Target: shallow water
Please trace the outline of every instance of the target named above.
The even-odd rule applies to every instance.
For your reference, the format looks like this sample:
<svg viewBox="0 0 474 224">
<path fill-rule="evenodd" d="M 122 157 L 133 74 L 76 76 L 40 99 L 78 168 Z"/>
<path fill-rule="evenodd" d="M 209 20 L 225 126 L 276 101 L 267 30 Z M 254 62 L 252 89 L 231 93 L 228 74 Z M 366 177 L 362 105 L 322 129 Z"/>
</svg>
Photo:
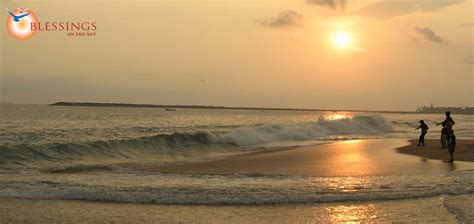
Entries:
<svg viewBox="0 0 474 224">
<path fill-rule="evenodd" d="M 200 174 L 166 174 L 158 172 L 148 172 L 139 168 L 146 165 L 159 166 L 168 164 L 204 161 L 250 152 L 270 150 L 283 147 L 303 146 L 357 139 L 408 139 L 418 137 L 418 132 L 413 130 L 421 117 L 426 120 L 433 133 L 427 136 L 434 138 L 439 137 L 434 122 L 443 120 L 444 115 L 340 113 L 281 111 L 195 110 L 180 110 L 173 112 L 150 108 L 101 108 L 79 107 L 53 107 L 42 105 L 1 105 L 0 119 L 0 197 L 9 197 L 52 199 L 79 199 L 83 200 L 161 204 L 202 204 L 213 205 L 296 204 L 392 200 L 434 197 L 445 195 L 473 195 L 474 173 L 470 166 L 460 162 L 458 168 L 410 157 L 416 161 L 393 159 L 404 157 L 395 153 L 392 159 L 383 158 L 386 154 L 368 153 L 366 158 L 383 163 L 379 168 L 393 171 L 346 175 L 328 172 L 323 175 L 282 174 L 278 175 L 259 173 L 249 175 L 240 173 L 216 175 Z M 473 116 L 453 115 L 456 122 L 455 130 L 459 139 L 474 137 Z M 391 160 L 392 164 L 407 162 L 405 168 L 391 168 L 387 165 Z M 341 151 L 338 155 L 348 155 Z"/>
<path fill-rule="evenodd" d="M 78 199 L 92 201 L 125 202 L 132 203 L 197 205 L 254 205 L 258 204 L 319 203 L 392 200 L 431 197 L 445 195 L 471 195 L 474 191 L 474 164 L 469 162 L 445 163 L 441 161 L 423 160 L 417 157 L 397 153 L 390 148 L 406 144 L 404 140 L 376 140 L 368 141 L 353 140 L 316 147 L 299 148 L 258 155 L 264 156 L 260 163 L 265 164 L 270 159 L 272 164 L 252 169 L 256 162 L 247 163 L 243 157 L 237 158 L 238 166 L 227 170 L 218 168 L 226 165 L 214 166 L 205 162 L 203 167 L 191 166 L 190 170 L 176 169 L 162 173 L 159 164 L 140 164 L 132 163 L 107 165 L 80 165 L 63 168 L 8 170 L 0 175 L 0 197 L 10 197 L 52 199 Z M 187 167 L 186 163 L 177 166 Z"/>
<path fill-rule="evenodd" d="M 33 163 L 74 161 L 97 162 L 108 160 L 124 162 L 151 159 L 164 162 L 187 161 L 229 154 L 236 154 L 256 150 L 262 150 L 279 146 L 311 145 L 322 142 L 352 139 L 397 138 L 409 139 L 418 137 L 418 131 L 414 130 L 419 119 L 424 119 L 431 128 L 427 138 L 438 138 L 438 128 L 433 124 L 443 120 L 443 115 L 407 114 L 381 114 L 321 112 L 225 110 L 186 110 L 168 111 L 152 108 L 108 108 L 86 107 L 59 107 L 43 105 L 28 105 L 0 104 L 0 166 L 18 165 L 27 167 Z M 474 116 L 462 115 L 453 115 L 457 123 L 455 128 L 458 139 L 474 138 Z"/>
<path fill-rule="evenodd" d="M 0 214 L 5 222 L 29 222 L 52 223 L 68 221 L 74 223 L 101 223 L 105 221 L 116 223 L 194 223 L 198 222 L 211 223 L 361 223 L 391 223 L 395 222 L 412 223 L 472 223 L 474 216 L 472 209 L 474 198 L 471 194 L 461 196 L 444 196 L 415 199 L 368 202 L 335 203 L 317 204 L 285 204 L 281 205 L 245 206 L 161 205 L 122 204 L 114 203 L 93 203 L 77 201 L 37 200 L 0 199 Z"/>
</svg>

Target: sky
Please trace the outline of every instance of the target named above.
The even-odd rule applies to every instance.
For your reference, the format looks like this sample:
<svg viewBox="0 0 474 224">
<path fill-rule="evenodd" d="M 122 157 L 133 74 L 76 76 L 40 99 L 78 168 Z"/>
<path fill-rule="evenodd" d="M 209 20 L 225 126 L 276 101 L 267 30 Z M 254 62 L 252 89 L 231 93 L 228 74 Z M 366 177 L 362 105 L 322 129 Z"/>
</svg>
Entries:
<svg viewBox="0 0 474 224">
<path fill-rule="evenodd" d="M 474 29 L 473 1 L 469 0 L 204 0 L 41 0 L 23 1 L 1 0 L 1 8 L 27 7 L 37 15 L 39 21 L 93 21 L 97 23 L 96 37 L 68 37 L 65 32 L 37 32 L 30 40 L 15 40 L 6 30 L 4 25 L 0 26 L 0 102 L 49 104 L 58 101 L 209 105 L 228 106 L 313 108 L 327 109 L 414 110 L 419 106 L 432 104 L 443 106 L 474 106 Z M 6 12 L 1 10 L 0 20 L 7 21 Z"/>
</svg>

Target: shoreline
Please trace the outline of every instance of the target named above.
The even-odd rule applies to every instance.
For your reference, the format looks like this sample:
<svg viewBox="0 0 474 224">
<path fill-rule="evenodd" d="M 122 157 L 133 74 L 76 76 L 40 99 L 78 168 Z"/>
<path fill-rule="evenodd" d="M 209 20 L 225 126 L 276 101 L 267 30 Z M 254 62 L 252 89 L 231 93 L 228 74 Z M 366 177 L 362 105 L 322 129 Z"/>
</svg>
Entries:
<svg viewBox="0 0 474 224">
<path fill-rule="evenodd" d="M 425 139 L 426 146 L 417 147 L 418 139 L 413 139 L 409 140 L 411 144 L 406 146 L 400 147 L 396 149 L 398 153 L 416 156 L 421 157 L 424 159 L 428 159 L 446 161 L 449 159 L 449 154 L 446 148 L 442 148 L 438 139 Z M 457 141 L 454 157 L 454 162 L 459 161 L 470 162 L 474 162 L 474 140 L 467 140 L 461 139 Z"/>
<path fill-rule="evenodd" d="M 383 200 L 359 200 L 308 203 L 242 204 L 235 205 L 201 204 L 153 204 L 81 200 L 77 198 L 71 200 L 59 199 L 32 199 L 17 197 L 0 197 L 0 216 L 5 223 L 60 223 L 64 222 L 81 223 L 92 223 L 111 222 L 118 223 L 195 222 L 218 223 L 229 222 L 252 223 L 305 223 L 314 222 L 316 216 L 321 223 L 348 222 L 442 222 L 446 223 L 467 222 L 474 220 L 474 212 L 471 208 L 474 201 L 474 194 L 451 195 L 449 192 L 432 196 L 406 198 L 400 197 Z M 366 176 L 437 174 L 458 170 L 474 169 L 474 164 L 469 162 L 454 162 L 455 165 L 436 160 L 421 159 L 415 155 L 398 151 L 430 153 L 435 150 L 436 140 L 426 140 L 432 147 L 426 147 L 423 151 L 418 148 L 413 149 L 413 140 L 395 139 L 378 139 L 374 140 L 352 140 L 325 144 L 251 153 L 210 161 L 158 166 L 138 166 L 132 168 L 139 171 L 180 174 L 203 174 L 208 175 L 217 174 L 234 175 L 239 174 L 258 175 L 286 175 L 304 177 L 342 177 L 350 182 L 336 183 L 351 186 L 352 177 L 360 176 L 363 180 Z M 473 144 L 474 140 L 459 140 L 460 154 L 464 151 L 463 147 L 469 148 Z M 64 178 L 60 175 L 77 175 L 73 174 L 50 174 L 57 178 Z M 349 187 L 349 190 L 363 190 Z M 438 150 L 443 152 L 447 156 L 446 150 Z"/>
<path fill-rule="evenodd" d="M 415 173 L 427 173 L 456 170 L 473 169 L 474 165 L 466 162 L 472 162 L 471 157 L 459 162 L 454 167 L 441 161 L 447 158 L 448 154 L 445 150 L 440 150 L 443 157 L 429 163 L 421 162 L 412 149 L 413 143 L 405 139 L 373 139 L 371 140 L 352 140 L 311 146 L 307 146 L 264 152 L 259 152 L 233 156 L 221 159 L 209 161 L 159 166 L 137 167 L 140 171 L 168 173 L 191 174 L 205 174 L 230 175 L 234 174 L 257 175 L 290 175 L 323 177 L 342 176 L 361 176 Z M 459 149 L 460 153 L 455 155 L 455 160 L 465 153 L 467 147 L 474 144 L 474 140 L 459 140 Z M 419 155 L 430 156 L 433 149 L 427 146 L 424 151 L 418 150 Z M 427 140 L 431 142 L 436 140 Z"/>
<path fill-rule="evenodd" d="M 318 217 L 319 222 L 327 223 L 342 222 L 443 222 L 447 223 L 468 222 L 474 220 L 474 212 L 469 209 L 470 202 L 474 201 L 474 195 L 443 195 L 434 197 L 366 202 L 339 202 L 308 204 L 247 205 L 230 205 L 226 206 L 204 205 L 168 205 L 98 202 L 94 202 L 79 200 L 24 199 L 16 198 L 0 198 L 0 215 L 2 222 L 11 223 L 61 223 L 65 222 L 80 223 L 100 223 L 104 222 L 123 223 L 154 223 L 158 222 L 175 223 L 191 223 L 195 222 L 218 223 L 236 222 L 241 223 L 273 223 L 277 222 L 292 223 L 307 223 L 314 222 L 314 218 Z"/>
</svg>

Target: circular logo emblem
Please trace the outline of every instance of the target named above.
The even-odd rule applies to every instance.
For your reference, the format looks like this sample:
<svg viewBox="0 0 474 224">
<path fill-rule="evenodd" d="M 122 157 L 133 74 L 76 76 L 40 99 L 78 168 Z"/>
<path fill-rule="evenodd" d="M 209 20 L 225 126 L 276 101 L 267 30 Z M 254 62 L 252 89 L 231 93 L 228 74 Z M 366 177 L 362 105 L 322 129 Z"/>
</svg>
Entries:
<svg viewBox="0 0 474 224">
<path fill-rule="evenodd" d="M 32 23 L 38 24 L 37 16 L 30 10 L 26 8 L 18 8 L 7 12 L 10 14 L 7 20 L 7 29 L 10 34 L 14 37 L 22 40 L 30 38 L 35 34 L 37 30 L 32 28 Z"/>
</svg>

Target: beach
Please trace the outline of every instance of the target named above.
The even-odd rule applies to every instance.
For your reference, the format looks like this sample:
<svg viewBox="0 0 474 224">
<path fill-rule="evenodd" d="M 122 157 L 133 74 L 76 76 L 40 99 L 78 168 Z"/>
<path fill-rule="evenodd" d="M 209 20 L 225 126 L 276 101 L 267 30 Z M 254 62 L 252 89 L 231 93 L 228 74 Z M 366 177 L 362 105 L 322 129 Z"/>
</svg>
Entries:
<svg viewBox="0 0 474 224">
<path fill-rule="evenodd" d="M 474 39 L 473 0 L 351 0 L 241 1 L 237 0 L 65 1 L 52 0 L 30 1 L 5 1 L 1 1 L 4 23 L 0 45 L 2 56 L 0 62 L 0 223 L 337 223 L 474 223 Z M 449 136 L 450 151 L 441 147 L 439 138 Z M 427 144 L 422 147 L 416 146 L 419 138 Z"/>
<path fill-rule="evenodd" d="M 248 1 L 230 0 L 60 1 L 56 0 L 22 1 L 2 1 L 4 25 L 0 42 L 2 56 L 0 62 L 0 223 L 377 223 L 474 223 L 474 59 L 473 16 L 474 0 L 344 0 Z M 441 148 L 439 138 L 449 134 L 450 151 Z M 418 139 L 426 139 L 426 146 L 416 147 Z"/>
<path fill-rule="evenodd" d="M 414 147 L 419 131 L 415 130 L 421 114 L 346 112 L 226 110 L 196 109 L 169 111 L 152 108 L 65 107 L 8 104 L 1 107 L 0 121 L 0 222 L 18 223 L 109 222 L 197 222 L 212 223 L 235 222 L 259 223 L 358 222 L 468 222 L 472 220 L 474 169 L 472 157 L 473 136 L 472 115 L 455 115 L 458 142 L 454 162 L 449 164 L 447 150 L 439 148 L 438 133 L 434 125 L 445 117 L 441 114 L 424 114 L 422 119 L 434 129 L 428 133 L 425 147 Z"/>
<path fill-rule="evenodd" d="M 173 165 L 148 168 L 148 171 L 179 173 L 224 174 L 247 174 L 256 175 L 260 174 L 281 175 L 326 176 L 353 176 L 388 175 L 412 173 L 427 173 L 435 171 L 446 171 L 460 169 L 467 167 L 474 167 L 470 163 L 459 162 L 454 165 L 446 164 L 441 161 L 429 161 L 424 157 L 445 160 L 449 157 L 447 150 L 439 148 L 434 139 L 427 141 L 430 146 L 420 147 L 414 147 L 412 141 L 393 139 L 386 139 L 382 140 L 352 140 L 314 146 L 302 147 L 266 152 L 258 152 L 231 157 L 226 159 L 206 162 Z M 472 162 L 472 154 L 474 141 L 470 140 L 459 141 L 458 147 L 457 158 Z M 406 156 L 405 154 L 416 155 L 421 157 Z M 399 155 L 394 149 L 403 153 Z"/>
<path fill-rule="evenodd" d="M 441 148 L 440 140 L 436 139 L 425 139 L 426 146 L 422 146 L 420 147 L 416 146 L 418 142 L 417 140 L 410 140 L 411 144 L 404 147 L 397 148 L 397 151 L 404 154 L 415 155 L 427 159 L 432 159 L 445 161 L 449 159 L 447 148 Z M 474 141 L 470 140 L 459 140 L 458 139 L 454 156 L 455 161 L 463 161 L 474 162 Z"/>
<path fill-rule="evenodd" d="M 302 178 L 292 184 L 303 184 L 305 179 L 329 177 L 333 188 L 345 193 L 339 200 L 329 200 L 319 197 L 307 197 L 307 203 L 280 202 L 233 205 L 192 204 L 128 203 L 91 201 L 87 200 L 54 200 L 2 197 L 1 202 L 0 216 L 4 222 L 36 222 L 51 223 L 67 221 L 74 222 L 196 222 L 214 223 L 233 222 L 291 223 L 352 222 L 437 222 L 452 223 L 473 221 L 472 206 L 474 202 L 472 188 L 460 189 L 452 189 L 448 186 L 447 191 L 437 191 L 432 194 L 426 194 L 426 190 L 436 186 L 432 183 L 415 183 L 419 180 L 403 183 L 406 174 L 422 177 L 429 174 L 427 178 L 443 176 L 451 173 L 464 172 L 474 169 L 474 165 L 467 155 L 463 157 L 466 162 L 456 161 L 452 164 L 443 162 L 444 156 L 437 160 L 432 160 L 439 150 L 433 139 L 426 142 L 431 146 L 412 148 L 413 141 L 391 139 L 355 140 L 284 149 L 278 149 L 232 156 L 226 158 L 208 161 L 158 166 L 134 166 L 135 171 L 145 172 L 190 175 L 238 176 L 243 175 L 251 177 L 253 181 L 263 181 L 257 178 L 269 176 L 276 178 L 282 178 L 289 176 Z M 391 196 L 385 193 L 378 198 L 374 188 L 379 190 L 403 188 L 399 182 L 416 191 Z M 459 144 L 459 157 L 470 152 L 473 141 L 461 140 Z M 472 184 L 472 173 L 467 173 L 465 186 Z M 392 187 L 385 179 L 377 180 L 387 176 L 403 179 L 387 179 L 394 182 Z M 302 194 L 294 189 L 294 193 L 284 191 L 282 194 Z M 266 197 L 273 198 L 271 187 Z M 230 196 L 236 192 L 226 190 Z M 412 150 L 419 150 L 413 156 Z M 369 198 L 365 194 L 374 194 Z M 429 179 L 418 179 L 423 182 Z M 450 180 L 449 174 L 445 181 Z M 279 191 L 275 185 L 274 191 Z M 265 201 L 265 197 L 258 200 Z"/>
<path fill-rule="evenodd" d="M 348 222 L 415 222 L 456 223 L 463 222 L 470 223 L 474 218 L 474 214 L 471 209 L 464 209 L 472 206 L 474 198 L 471 194 L 462 196 L 443 196 L 430 198 L 372 202 L 339 203 L 323 204 L 306 204 L 300 205 L 296 204 L 257 206 L 210 206 L 196 205 L 192 206 L 176 205 L 155 205 L 112 203 L 105 203 L 78 201 L 55 200 L 19 199 L 4 198 L 0 199 L 0 210 L 2 223 L 137 223 L 274 223 L 325 223 Z"/>
</svg>

